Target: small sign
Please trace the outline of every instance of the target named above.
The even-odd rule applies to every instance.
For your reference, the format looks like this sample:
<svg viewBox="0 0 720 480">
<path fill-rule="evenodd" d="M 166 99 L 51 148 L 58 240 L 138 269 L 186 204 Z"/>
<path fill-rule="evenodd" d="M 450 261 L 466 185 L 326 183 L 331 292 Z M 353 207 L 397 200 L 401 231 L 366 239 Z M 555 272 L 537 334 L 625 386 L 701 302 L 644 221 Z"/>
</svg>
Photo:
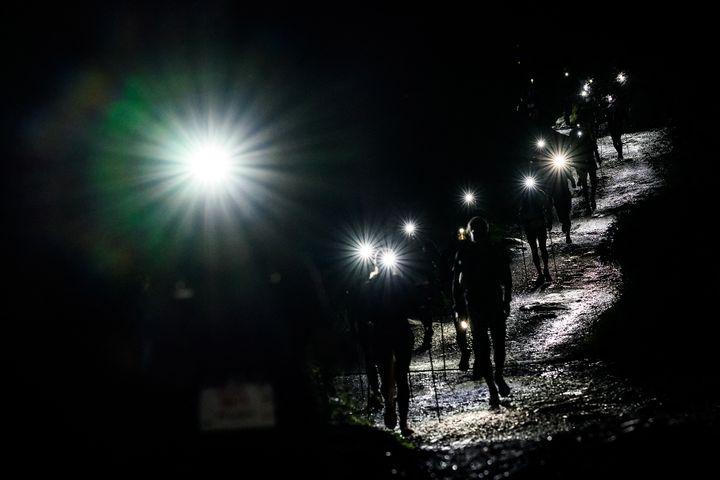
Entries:
<svg viewBox="0 0 720 480">
<path fill-rule="evenodd" d="M 273 390 L 270 384 L 240 383 L 218 388 L 206 389 L 201 392 L 199 406 L 200 428 L 203 431 L 234 430 L 275 426 L 274 401 Z"/>
</svg>

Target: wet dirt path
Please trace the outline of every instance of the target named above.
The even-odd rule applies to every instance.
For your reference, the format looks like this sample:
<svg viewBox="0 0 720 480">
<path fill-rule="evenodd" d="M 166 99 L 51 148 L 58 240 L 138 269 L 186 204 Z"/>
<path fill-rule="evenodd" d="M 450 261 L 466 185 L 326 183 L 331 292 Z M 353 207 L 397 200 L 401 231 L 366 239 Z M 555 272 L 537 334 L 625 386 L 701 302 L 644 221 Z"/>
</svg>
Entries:
<svg viewBox="0 0 720 480">
<path fill-rule="evenodd" d="M 428 467 L 433 477 L 446 478 L 506 476 L 521 469 L 528 453 L 559 436 L 575 435 L 574 441 L 582 442 L 582 431 L 606 424 L 608 432 L 631 428 L 648 421 L 646 413 L 656 408 L 658 400 L 632 386 L 627 380 L 613 376 L 602 362 L 584 357 L 582 346 L 597 318 L 617 301 L 622 280 L 621 268 L 612 261 L 609 247 L 616 213 L 653 194 L 663 183 L 648 161 L 668 152 L 672 147 L 664 130 L 626 134 L 625 161 L 617 162 L 609 136 L 599 140 L 603 161 L 597 198 L 597 210 L 590 216 L 586 215 L 581 192 L 574 193 L 571 235 L 574 243 L 565 245 L 557 221 L 553 227 L 550 265 L 554 282 L 540 289 L 530 288 L 535 276 L 528 249 L 515 248 L 513 259 L 514 296 L 508 321 L 506 378 L 512 389 L 511 397 L 503 400 L 498 410 L 489 409 L 488 392 L 483 382 L 472 381 L 469 373 L 456 370 L 459 358 L 454 339 L 454 326 L 450 323 L 437 323 L 434 330 L 432 364 L 428 353 L 416 354 L 411 364 L 413 397 L 410 408 L 410 422 L 414 430 L 413 443 L 429 453 Z M 370 416 L 379 428 L 383 428 L 381 414 Z M 420 327 L 416 324 L 416 344 L 422 338 Z"/>
</svg>

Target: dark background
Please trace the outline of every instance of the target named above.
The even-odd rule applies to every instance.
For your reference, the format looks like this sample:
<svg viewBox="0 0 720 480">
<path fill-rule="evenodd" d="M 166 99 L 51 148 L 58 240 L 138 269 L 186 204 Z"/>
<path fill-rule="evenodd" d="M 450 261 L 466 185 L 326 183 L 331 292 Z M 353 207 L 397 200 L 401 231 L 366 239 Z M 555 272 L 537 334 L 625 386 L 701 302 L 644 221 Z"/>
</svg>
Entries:
<svg viewBox="0 0 720 480">
<path fill-rule="evenodd" d="M 525 158 L 525 133 L 516 108 L 526 96 L 529 79 L 534 77 L 540 111 L 547 124 L 562 114 L 561 95 L 588 75 L 602 80 L 623 69 L 633 73 L 633 126 L 643 128 L 686 119 L 690 93 L 701 89 L 699 69 L 706 61 L 697 51 L 704 47 L 696 16 L 656 19 L 657 11 L 633 11 L 608 4 L 573 5 L 481 11 L 468 16 L 375 18 L 361 15 L 330 18 L 319 16 L 283 18 L 247 17 L 229 3 L 201 5 L 184 3 L 141 7 L 116 5 L 51 11 L 27 9 L 12 18 L 7 43 L 19 46 L 8 51 L 11 66 L 8 130 L 19 135 L 12 144 L 18 155 L 25 155 L 34 133 L 26 127 L 39 113 L 57 108 L 74 77 L 90 69 L 105 77 L 105 102 L 95 103 L 65 143 L 73 143 L 74 158 L 62 161 L 36 157 L 12 163 L 40 163 L 38 176 L 47 175 L 54 169 L 81 171 L 79 150 L 92 157 L 91 123 L 102 121 L 105 109 L 120 96 L 127 78 L 181 70 L 187 75 L 209 64 L 227 76 L 240 71 L 247 77 L 223 82 L 228 98 L 245 89 L 261 101 L 280 95 L 284 103 L 263 119 L 273 123 L 292 117 L 293 130 L 274 134 L 272 141 L 285 147 L 278 167 L 296 177 L 289 193 L 317 228 L 371 210 L 394 207 L 426 212 L 435 227 L 451 231 L 462 221 L 455 198 L 462 185 L 474 186 L 485 199 L 484 211 L 500 219 L 507 213 L 504 198 Z M 561 74 L 567 69 L 572 75 L 567 81 Z"/>
<path fill-rule="evenodd" d="M 488 10 L 445 16 L 379 18 L 358 13 L 337 17 L 250 17 L 232 3 L 163 3 L 140 8 L 114 3 L 74 8 L 26 4 L 11 7 L 3 19 L 6 68 L 4 98 L 6 252 L 8 257 L 7 322 L 8 387 L 22 394 L 10 399 L 9 411 L 18 412 L 11 424 L 19 449 L 29 453 L 66 442 L 104 452 L 152 452 L 151 444 L 193 429 L 194 394 L 200 386 L 222 383 L 228 375 L 278 384 L 283 422 L 314 419 L 303 410 L 314 401 L 299 375 L 305 346 L 335 318 L 336 294 L 344 289 L 337 266 L 337 242 L 347 224 L 410 214 L 419 216 L 429 235 L 445 248 L 470 212 L 458 207 L 460 187 L 473 186 L 482 195 L 481 211 L 498 224 L 511 222 L 513 183 L 526 159 L 527 129 L 517 107 L 534 77 L 541 113 L 548 123 L 560 116 L 565 68 L 577 82 L 586 75 L 601 77 L 625 69 L 633 79 L 633 129 L 673 126 L 678 146 L 704 171 L 702 99 L 709 76 L 699 73 L 709 66 L 701 12 L 634 11 L 608 4 Z M 129 212 L 114 208 L 133 197 L 133 189 L 110 190 L 92 174 L 102 162 L 102 124 L 133 78 L 142 78 L 157 89 L 176 74 L 192 79 L 196 68 L 209 65 L 220 72 L 218 97 L 244 95 L 273 105 L 260 116 L 277 151 L 267 169 L 283 175 L 275 193 L 281 202 L 263 204 L 243 218 L 240 238 L 229 234 L 211 258 L 206 255 L 207 240 L 195 231 L 149 247 L 158 231 L 128 221 Z M 177 275 L 209 287 L 198 296 L 194 309 L 177 311 L 165 303 Z M 674 202 L 666 215 L 689 224 L 701 219 L 696 205 Z M 90 97 L 72 97 L 73 85 L 84 78 L 101 78 Z M 676 178 L 704 186 L 709 176 L 694 176 L 694 163 Z M 279 290 L 260 280 L 277 270 L 287 280 Z M 233 240 L 239 239 L 249 255 L 235 255 Z M 666 252 L 660 242 L 654 242 L 653 256 Z M 144 345 L 154 348 L 148 368 Z M 98 256 L 97 252 L 121 252 L 110 259 Z M 248 293 L 240 299 L 230 294 L 240 288 Z M 70 446 L 56 450 L 66 461 Z M 230 320 L 239 315 L 246 320 L 239 326 Z M 202 92 L 202 80 L 189 91 Z M 135 442 L 142 431 L 146 442 Z"/>
</svg>

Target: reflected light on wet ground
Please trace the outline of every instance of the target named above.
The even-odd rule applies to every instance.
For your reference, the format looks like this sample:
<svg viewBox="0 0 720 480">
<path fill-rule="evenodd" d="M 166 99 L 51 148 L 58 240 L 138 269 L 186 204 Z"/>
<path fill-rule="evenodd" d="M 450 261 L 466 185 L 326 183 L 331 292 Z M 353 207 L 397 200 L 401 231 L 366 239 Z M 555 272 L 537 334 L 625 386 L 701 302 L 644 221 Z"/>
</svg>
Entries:
<svg viewBox="0 0 720 480">
<path fill-rule="evenodd" d="M 622 278 L 620 268 L 608 257 L 607 252 L 617 212 L 652 194 L 663 183 L 648 161 L 670 151 L 671 145 L 663 130 L 636 133 L 624 138 L 627 148 L 624 162 L 618 162 L 609 137 L 600 138 L 603 162 L 597 197 L 597 210 L 586 216 L 581 193 L 576 192 L 573 201 L 571 244 L 562 243 L 558 223 L 554 227 L 550 269 L 555 281 L 539 289 L 531 289 L 534 269 L 527 250 L 515 248 L 512 267 L 515 289 L 511 315 L 508 320 L 506 378 L 512 390 L 511 397 L 502 400 L 500 409 L 489 409 L 486 384 L 470 380 L 470 373 L 457 370 L 459 355 L 455 342 L 455 331 L 450 319 L 435 324 L 431 362 L 428 352 L 414 355 L 411 367 L 412 396 L 410 408 L 410 424 L 415 431 L 414 442 L 422 448 L 438 452 L 451 452 L 456 456 L 488 442 L 505 442 L 506 451 L 493 457 L 496 461 L 507 460 L 560 432 L 569 432 L 582 427 L 633 415 L 655 401 L 633 387 L 623 379 L 613 377 L 602 363 L 583 358 L 582 347 L 594 322 L 618 300 Z M 482 450 L 472 450 L 477 459 L 465 458 L 465 469 L 483 473 Z M 344 386 L 362 397 L 356 377 L 345 377 Z M 369 415 L 378 428 L 382 428 L 382 414 Z M 416 343 L 422 338 L 421 326 L 415 322 Z"/>
</svg>

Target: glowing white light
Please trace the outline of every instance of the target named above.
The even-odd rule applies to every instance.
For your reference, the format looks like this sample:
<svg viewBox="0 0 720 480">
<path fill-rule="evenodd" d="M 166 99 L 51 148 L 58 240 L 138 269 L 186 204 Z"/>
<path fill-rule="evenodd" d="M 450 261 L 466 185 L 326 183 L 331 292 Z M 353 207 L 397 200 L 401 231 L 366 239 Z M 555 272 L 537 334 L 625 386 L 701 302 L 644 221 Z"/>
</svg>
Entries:
<svg viewBox="0 0 720 480">
<path fill-rule="evenodd" d="M 569 72 L 565 72 L 564 75 L 566 77 L 570 76 L 569 75 Z"/>
<path fill-rule="evenodd" d="M 585 83 L 583 86 L 583 91 L 587 92 L 588 90 L 589 92 L 590 85 L 589 83 Z"/>
<path fill-rule="evenodd" d="M 406 221 L 403 226 L 403 232 L 409 236 L 411 236 L 415 233 L 416 229 L 416 224 L 412 221 Z"/>
<path fill-rule="evenodd" d="M 525 177 L 524 182 L 525 187 L 531 189 L 535 187 L 536 183 L 536 181 L 534 177 L 528 176 L 529 177 Z"/>
<path fill-rule="evenodd" d="M 558 154 L 554 156 L 553 155 L 552 161 L 555 167 L 559 168 L 563 168 L 566 165 L 567 161 L 566 155 Z"/>
<path fill-rule="evenodd" d="M 461 227 L 461 229 L 460 227 L 458 231 L 460 234 L 464 234 L 465 233 L 465 229 Z"/>
<path fill-rule="evenodd" d="M 584 133 L 580 130 L 578 130 L 577 133 L 578 137 L 581 137 L 583 134 Z"/>
<path fill-rule="evenodd" d="M 545 147 L 546 145 L 546 143 L 544 139 L 540 138 L 541 139 L 538 139 L 536 143 L 537 147 L 537 148 L 541 149 Z"/>
<path fill-rule="evenodd" d="M 474 204 L 476 200 L 475 194 L 473 192 L 467 191 L 463 193 L 463 199 L 465 203 L 465 204 L 470 205 Z"/>
<path fill-rule="evenodd" d="M 461 322 L 460 320 L 460 325 L 461 329 L 466 330 L 467 330 L 468 326 L 468 325 L 467 321 L 463 320 Z"/>
<path fill-rule="evenodd" d="M 357 249 L 357 253 L 362 260 L 370 260 L 374 253 L 373 246 L 368 243 L 364 242 L 359 245 Z"/>
<path fill-rule="evenodd" d="M 380 257 L 380 263 L 383 267 L 392 268 L 397 266 L 398 259 L 397 255 L 395 251 L 391 249 L 383 251 Z"/>
<path fill-rule="evenodd" d="M 586 97 L 588 96 L 588 92 L 585 90 L 584 90 L 580 92 L 580 94 L 582 97 Z"/>
<path fill-rule="evenodd" d="M 198 182 L 204 185 L 209 186 L 216 185 L 228 179 L 232 165 L 232 155 L 226 148 L 218 144 L 210 143 L 197 146 L 190 151 L 184 160 L 188 173 Z"/>
<path fill-rule="evenodd" d="M 534 82 L 534 80 L 532 77 L 530 80 L 531 84 L 535 83 Z"/>
<path fill-rule="evenodd" d="M 593 83 L 593 79 L 589 79 L 588 82 L 588 83 L 592 84 Z"/>
<path fill-rule="evenodd" d="M 607 100 L 608 102 L 612 102 L 613 100 L 613 99 L 612 95 L 607 95 Z"/>
<path fill-rule="evenodd" d="M 617 77 L 617 81 L 622 84 L 623 83 L 625 82 L 627 78 L 623 72 L 619 73 Z"/>
</svg>

